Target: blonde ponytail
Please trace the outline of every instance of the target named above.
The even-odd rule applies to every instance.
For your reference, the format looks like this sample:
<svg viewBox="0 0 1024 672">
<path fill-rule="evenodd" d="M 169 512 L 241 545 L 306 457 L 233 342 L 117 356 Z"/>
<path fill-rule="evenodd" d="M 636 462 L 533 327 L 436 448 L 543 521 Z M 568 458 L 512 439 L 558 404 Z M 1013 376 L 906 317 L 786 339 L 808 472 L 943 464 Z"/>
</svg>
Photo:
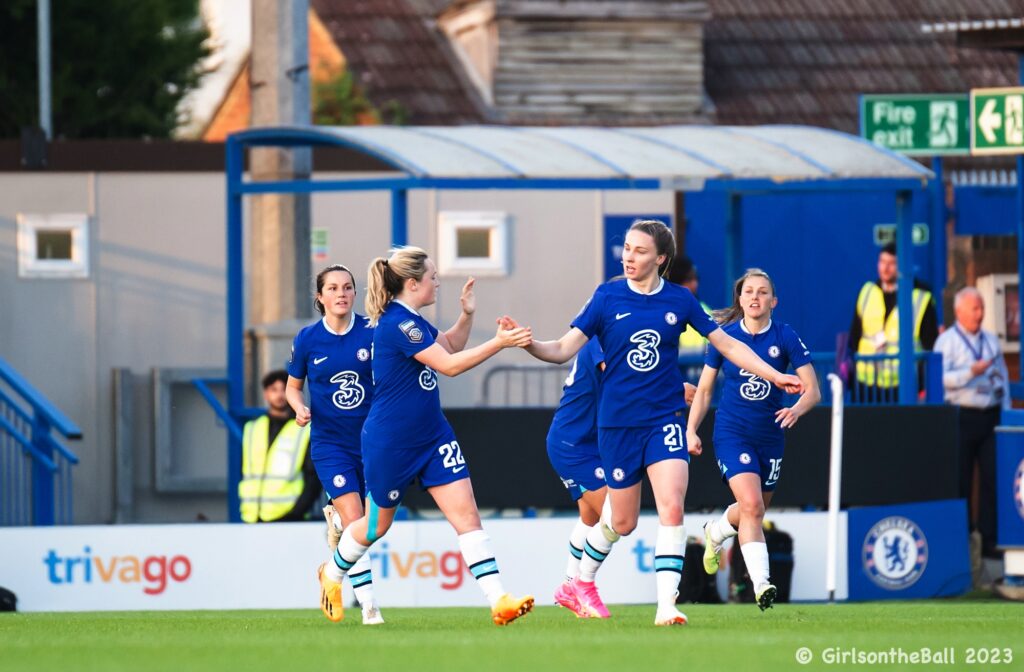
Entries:
<svg viewBox="0 0 1024 672">
<path fill-rule="evenodd" d="M 426 270 L 427 253 L 419 247 L 404 247 L 390 250 L 387 258 L 377 257 L 370 264 L 368 270 L 368 285 L 365 303 L 365 310 L 371 324 L 375 326 L 392 300 L 401 292 L 406 279 L 422 280 Z"/>
</svg>

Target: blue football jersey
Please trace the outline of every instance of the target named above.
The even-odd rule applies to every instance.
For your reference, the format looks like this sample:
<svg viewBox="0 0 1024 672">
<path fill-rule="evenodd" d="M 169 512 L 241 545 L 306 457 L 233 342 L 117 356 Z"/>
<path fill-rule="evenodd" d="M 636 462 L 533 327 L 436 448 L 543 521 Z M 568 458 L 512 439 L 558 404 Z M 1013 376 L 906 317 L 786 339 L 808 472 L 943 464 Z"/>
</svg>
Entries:
<svg viewBox="0 0 1024 672">
<path fill-rule="evenodd" d="M 310 398 L 311 424 L 311 442 L 339 440 L 338 432 L 350 431 L 352 417 L 366 417 L 370 410 L 374 394 L 371 365 L 374 330 L 365 316 L 353 314 L 347 332 L 340 334 L 329 329 L 323 319 L 302 329 L 294 339 L 291 358 L 287 366 L 288 374 L 294 378 L 307 380 Z"/>
<path fill-rule="evenodd" d="M 720 427 L 739 431 L 749 434 L 773 435 L 784 431 L 775 422 L 775 413 L 782 408 L 784 392 L 771 383 L 737 366 L 723 357 L 714 347 L 709 344 L 705 360 L 706 365 L 724 371 L 724 385 L 715 420 L 716 429 Z M 722 327 L 725 332 L 747 345 L 763 360 L 781 372 L 786 372 L 790 364 L 795 370 L 811 361 L 810 352 L 792 328 L 785 324 L 770 322 L 767 328 L 756 334 L 750 334 L 740 320 Z"/>
<path fill-rule="evenodd" d="M 559 405 L 553 417 L 548 437 L 575 445 L 597 442 L 597 409 L 602 374 L 599 367 L 604 360 L 604 354 L 597 339 L 591 339 L 578 353 L 563 387 L 563 391 Z"/>
<path fill-rule="evenodd" d="M 719 327 L 702 309 L 699 303 L 688 289 L 661 280 L 658 288 L 650 294 L 643 294 L 633 288 L 627 279 L 610 281 L 598 287 L 591 299 L 571 324 L 590 338 L 597 337 L 604 352 L 606 367 L 603 378 L 598 413 L 599 427 L 641 427 L 656 423 L 684 408 L 684 381 L 677 363 L 679 336 L 689 323 L 704 337 Z"/>
<path fill-rule="evenodd" d="M 415 448 L 437 437 L 449 427 L 441 409 L 437 375 L 433 370 L 416 360 L 414 356 L 435 343 L 438 330 L 419 314 L 397 301 L 392 301 L 379 320 L 374 334 L 373 373 L 375 388 L 375 400 L 363 429 L 363 449 L 383 449 L 400 451 L 404 448 Z"/>
</svg>

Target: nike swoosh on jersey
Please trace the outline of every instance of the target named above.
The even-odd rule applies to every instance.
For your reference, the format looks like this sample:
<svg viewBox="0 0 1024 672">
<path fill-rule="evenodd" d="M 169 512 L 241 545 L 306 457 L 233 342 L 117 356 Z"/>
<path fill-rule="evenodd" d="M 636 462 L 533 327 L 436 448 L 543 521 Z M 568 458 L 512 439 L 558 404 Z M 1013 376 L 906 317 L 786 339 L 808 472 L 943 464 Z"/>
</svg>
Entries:
<svg viewBox="0 0 1024 672">
<path fill-rule="evenodd" d="M 631 311 L 626 313 L 616 313 L 615 318 L 616 320 L 620 320 L 630 315 L 631 315 Z"/>
<path fill-rule="evenodd" d="M 454 474 L 460 472 L 466 468 L 465 466 L 459 466 L 461 467 L 454 468 L 452 473 Z"/>
<path fill-rule="evenodd" d="M 314 365 L 318 365 L 329 357 L 325 356 L 320 358 L 315 358 L 313 361 Z"/>
<path fill-rule="evenodd" d="M 678 447 L 670 447 L 668 448 L 668 452 L 672 453 L 677 452 L 683 449 L 685 447 L 680 446 Z"/>
</svg>

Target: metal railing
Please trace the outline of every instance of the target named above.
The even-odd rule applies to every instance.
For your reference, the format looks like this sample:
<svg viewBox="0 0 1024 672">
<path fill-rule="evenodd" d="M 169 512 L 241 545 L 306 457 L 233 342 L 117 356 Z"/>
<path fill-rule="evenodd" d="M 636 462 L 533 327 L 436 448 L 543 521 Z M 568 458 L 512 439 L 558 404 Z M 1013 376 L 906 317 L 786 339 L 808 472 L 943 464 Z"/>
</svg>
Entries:
<svg viewBox="0 0 1024 672">
<path fill-rule="evenodd" d="M 67 439 L 81 439 L 81 430 L 5 361 L 0 360 L 0 428 L 0 526 L 13 526 L 69 524 L 73 521 L 72 482 L 72 467 L 79 462 L 79 458 L 52 436 L 55 431 Z"/>
<path fill-rule="evenodd" d="M 482 405 L 486 407 L 554 407 L 558 405 L 564 380 L 568 374 L 570 366 L 534 365 L 507 365 L 497 366 L 488 371 L 482 383 Z M 845 383 L 845 404 L 854 406 L 873 405 L 898 405 L 898 387 L 863 386 L 857 379 L 856 363 L 860 362 L 872 369 L 872 380 L 879 380 L 879 372 L 887 376 L 898 369 L 898 359 L 887 355 L 854 356 L 853 366 L 846 371 L 837 371 L 836 357 L 834 352 L 813 352 L 811 356 L 822 394 L 823 403 L 831 404 L 826 393 L 829 388 L 828 375 L 835 372 Z M 919 389 L 918 403 L 943 404 L 942 363 L 941 354 L 933 352 L 916 353 Z M 697 385 L 704 363 L 703 354 L 687 354 L 679 357 L 678 363 L 686 381 Z M 717 405 L 721 389 L 721 375 L 712 396 L 712 403 Z"/>
<path fill-rule="evenodd" d="M 554 407 L 558 405 L 563 385 L 571 367 L 566 365 L 537 364 L 539 365 L 503 365 L 494 367 L 487 372 L 482 383 L 482 404 L 486 407 Z"/>
<path fill-rule="evenodd" d="M 898 405 L 898 387 L 866 385 L 858 381 L 857 363 L 863 364 L 871 374 L 863 377 L 869 380 L 880 380 L 898 371 L 898 358 L 885 355 L 856 355 L 847 370 L 838 371 L 835 352 L 812 352 L 811 357 L 822 394 L 822 403 L 831 403 L 826 392 L 829 388 L 828 375 L 835 372 L 844 382 L 844 404 L 856 406 L 877 405 Z M 921 352 L 914 355 L 917 363 L 919 393 L 917 397 L 918 403 L 943 404 L 942 360 L 941 353 Z M 696 384 L 703 365 L 703 355 L 688 355 L 679 357 L 679 364 L 687 381 Z M 719 382 L 713 394 L 713 403 L 717 405 L 721 386 Z"/>
</svg>

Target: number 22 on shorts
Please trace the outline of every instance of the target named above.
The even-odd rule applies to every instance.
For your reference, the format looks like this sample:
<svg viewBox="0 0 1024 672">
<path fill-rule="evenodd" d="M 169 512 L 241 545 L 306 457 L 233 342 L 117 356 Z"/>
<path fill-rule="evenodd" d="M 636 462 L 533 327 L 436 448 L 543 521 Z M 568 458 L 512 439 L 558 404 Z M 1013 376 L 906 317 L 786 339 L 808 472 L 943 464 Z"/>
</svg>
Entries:
<svg viewBox="0 0 1024 672">
<path fill-rule="evenodd" d="M 444 457 L 442 463 L 445 468 L 451 468 L 455 474 L 461 471 L 465 468 L 465 460 L 462 454 L 458 441 L 452 441 L 452 442 L 444 444 L 438 448 L 438 453 Z"/>
</svg>

